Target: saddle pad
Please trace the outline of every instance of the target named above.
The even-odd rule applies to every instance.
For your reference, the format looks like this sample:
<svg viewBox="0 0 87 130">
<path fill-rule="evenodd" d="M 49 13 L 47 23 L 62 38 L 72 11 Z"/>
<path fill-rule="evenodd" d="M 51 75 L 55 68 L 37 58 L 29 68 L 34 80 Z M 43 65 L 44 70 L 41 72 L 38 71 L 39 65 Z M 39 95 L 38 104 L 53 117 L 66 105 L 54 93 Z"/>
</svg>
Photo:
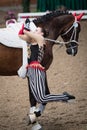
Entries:
<svg viewBox="0 0 87 130">
<path fill-rule="evenodd" d="M 13 47 L 22 48 L 23 45 L 22 44 L 26 42 L 24 41 L 18 37 L 18 33 L 22 25 L 21 23 L 13 23 L 9 24 L 6 28 L 0 28 L 0 42 L 4 45 L 9 47 Z"/>
<path fill-rule="evenodd" d="M 23 64 L 18 71 L 18 74 L 19 76 L 24 78 L 25 76 L 26 71 L 27 59 L 28 54 L 27 53 L 27 43 L 23 40 L 19 38 L 18 33 L 21 28 L 22 24 L 23 23 L 13 23 L 9 24 L 6 28 L 0 28 L 0 43 L 4 45 L 9 47 L 22 48 L 23 50 Z M 25 70 L 25 74 L 24 72 Z"/>
</svg>

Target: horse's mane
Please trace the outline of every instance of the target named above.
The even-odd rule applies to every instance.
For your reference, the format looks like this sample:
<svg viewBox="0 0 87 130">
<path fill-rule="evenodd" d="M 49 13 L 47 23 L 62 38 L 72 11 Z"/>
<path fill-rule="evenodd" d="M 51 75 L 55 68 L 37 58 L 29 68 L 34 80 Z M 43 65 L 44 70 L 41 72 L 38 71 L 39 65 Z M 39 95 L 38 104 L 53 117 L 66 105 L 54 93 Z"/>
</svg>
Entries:
<svg viewBox="0 0 87 130">
<path fill-rule="evenodd" d="M 63 15 L 67 15 L 65 14 L 70 15 L 72 14 L 67 11 L 63 11 L 57 10 L 58 11 L 53 11 L 49 13 L 47 13 L 47 14 L 42 16 L 38 18 L 33 20 L 33 21 L 35 24 L 44 23 L 50 20 L 55 17 L 57 17 Z"/>
</svg>

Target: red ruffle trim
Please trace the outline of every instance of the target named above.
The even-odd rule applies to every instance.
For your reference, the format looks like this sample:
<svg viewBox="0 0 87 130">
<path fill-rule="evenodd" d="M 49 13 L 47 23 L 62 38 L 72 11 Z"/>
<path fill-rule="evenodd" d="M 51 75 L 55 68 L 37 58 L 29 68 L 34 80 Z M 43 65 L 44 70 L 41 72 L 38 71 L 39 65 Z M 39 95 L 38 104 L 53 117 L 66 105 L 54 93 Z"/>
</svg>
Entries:
<svg viewBox="0 0 87 130">
<path fill-rule="evenodd" d="M 27 69 L 30 67 L 36 69 L 37 68 L 41 70 L 45 71 L 45 68 L 37 61 L 32 61 L 31 63 L 26 66 L 26 70 Z"/>
</svg>

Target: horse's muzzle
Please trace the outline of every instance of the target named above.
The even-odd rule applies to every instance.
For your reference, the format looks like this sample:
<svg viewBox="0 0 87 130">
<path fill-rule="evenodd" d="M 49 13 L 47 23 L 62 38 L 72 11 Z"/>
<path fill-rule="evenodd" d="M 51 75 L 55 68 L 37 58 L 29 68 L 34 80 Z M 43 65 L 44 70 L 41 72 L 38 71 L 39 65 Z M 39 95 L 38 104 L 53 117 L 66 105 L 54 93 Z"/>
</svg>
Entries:
<svg viewBox="0 0 87 130">
<path fill-rule="evenodd" d="M 78 45 L 76 43 L 72 42 L 67 48 L 66 51 L 68 55 L 76 56 L 75 55 L 77 54 L 78 50 Z"/>
<path fill-rule="evenodd" d="M 76 55 L 78 51 L 78 47 L 74 47 L 76 48 L 67 48 L 66 51 L 68 55 L 76 56 L 74 55 Z"/>
</svg>

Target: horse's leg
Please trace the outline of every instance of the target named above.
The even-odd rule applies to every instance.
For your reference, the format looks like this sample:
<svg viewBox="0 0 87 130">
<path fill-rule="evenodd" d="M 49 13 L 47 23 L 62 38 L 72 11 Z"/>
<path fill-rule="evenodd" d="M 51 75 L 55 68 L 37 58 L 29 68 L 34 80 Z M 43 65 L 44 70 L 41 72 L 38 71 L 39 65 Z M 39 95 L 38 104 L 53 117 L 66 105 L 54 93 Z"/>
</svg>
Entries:
<svg viewBox="0 0 87 130">
<path fill-rule="evenodd" d="M 43 130 L 43 127 L 37 122 L 34 124 L 32 124 L 32 129 L 30 130 Z"/>
<path fill-rule="evenodd" d="M 38 115 L 39 117 L 43 112 L 47 103 L 41 104 L 39 104 L 39 106 L 36 110 L 37 101 L 35 99 L 30 87 L 29 81 L 29 77 L 28 80 L 29 93 L 30 105 L 31 106 L 30 111 L 30 112 L 27 117 L 27 121 L 26 119 L 27 123 L 27 125 L 32 124 L 32 130 L 43 130 L 42 126 L 38 123 L 37 119 Z M 48 86 L 47 79 L 47 75 L 45 78 L 45 87 L 46 85 L 45 91 L 46 95 L 49 94 L 50 94 L 50 92 Z"/>
<path fill-rule="evenodd" d="M 36 104 L 37 104 L 37 102 L 36 99 L 34 98 L 34 96 L 30 88 L 30 84 L 29 84 L 29 78 L 27 77 L 28 78 L 28 87 L 29 87 L 29 99 L 30 99 L 30 106 L 32 106 L 30 107 L 30 112 L 29 113 L 30 115 L 29 116 L 31 116 L 30 118 L 33 118 L 34 117 L 35 118 L 35 115 L 37 117 L 41 116 L 42 113 L 43 113 L 44 109 L 45 109 L 46 103 L 43 103 L 43 104 L 39 104 L 38 108 L 36 108 Z M 45 93 L 46 93 L 46 95 L 51 93 L 50 92 L 48 87 L 48 83 L 47 83 L 47 75 L 45 80 L 45 85 L 46 85 L 46 92 Z M 32 115 L 34 116 L 32 117 Z M 29 123 L 30 123 L 30 120 Z M 34 115 L 33 114 L 34 114 Z M 32 119 L 31 119 L 32 120 Z M 35 120 L 36 120 L 36 119 Z"/>
<path fill-rule="evenodd" d="M 31 124 L 32 123 L 36 122 L 36 117 L 35 113 L 34 113 L 36 109 L 36 105 L 37 103 L 30 88 L 29 79 L 29 77 L 27 77 L 28 81 L 28 85 L 29 93 L 30 104 L 30 108 L 29 113 L 26 120 L 27 121 L 27 125 Z"/>
<path fill-rule="evenodd" d="M 40 116 L 43 112 L 45 108 L 46 104 L 47 103 L 39 104 L 38 108 L 34 107 L 36 106 L 36 101 L 30 88 L 29 83 L 29 79 L 28 81 L 29 90 L 30 100 L 31 108 L 30 109 L 30 113 L 31 111 L 34 112 L 36 115 L 36 117 Z M 45 94 L 47 94 L 45 95 L 50 94 L 50 92 L 48 86 L 47 80 L 47 76 L 46 75 L 45 82 L 46 89 Z"/>
<path fill-rule="evenodd" d="M 28 77 L 28 81 L 29 93 L 30 105 L 31 107 L 35 107 L 37 103 L 35 98 L 34 97 L 32 92 L 30 88 L 29 79 Z"/>
<path fill-rule="evenodd" d="M 39 111 L 41 111 L 36 109 L 37 102 L 36 101 L 36 100 L 33 95 L 32 91 L 31 91 L 29 82 L 29 78 L 27 76 L 28 82 L 29 95 L 30 103 L 30 107 L 29 114 L 27 116 L 26 121 L 27 125 L 31 124 L 35 125 L 31 128 L 33 129 L 37 127 L 41 127 L 41 126 L 37 121 L 37 117 L 41 115 Z M 41 109 L 41 105 L 40 108 Z M 42 104 L 42 106 L 43 106 L 43 105 Z M 35 112 L 36 112 L 36 113 L 35 114 Z"/>
</svg>

